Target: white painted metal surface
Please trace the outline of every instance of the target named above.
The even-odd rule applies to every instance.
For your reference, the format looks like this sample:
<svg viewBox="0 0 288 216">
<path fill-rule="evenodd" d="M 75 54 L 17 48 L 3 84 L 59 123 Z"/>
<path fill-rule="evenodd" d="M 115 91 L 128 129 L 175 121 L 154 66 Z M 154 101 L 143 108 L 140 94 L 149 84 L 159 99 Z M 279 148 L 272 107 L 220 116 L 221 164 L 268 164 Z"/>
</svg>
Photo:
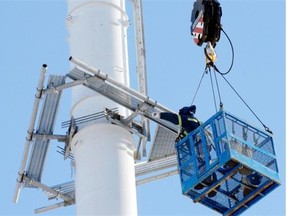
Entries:
<svg viewBox="0 0 288 216">
<path fill-rule="evenodd" d="M 88 126 L 80 130 L 75 136 L 72 141 L 72 151 L 74 155 L 76 167 L 76 206 L 78 215 L 137 215 L 136 192 L 134 162 L 133 154 L 134 146 L 132 134 L 118 126 L 109 124 L 105 119 L 101 119 L 97 124 Z M 69 12 L 68 19 L 69 42 L 71 55 L 96 68 L 106 71 L 109 76 L 123 85 L 129 86 L 127 46 L 127 34 L 128 20 L 125 10 L 125 0 L 114 0 L 98 1 L 80 0 L 76 1 L 68 0 L 68 8 Z M 78 86 L 73 89 L 72 96 L 72 108 L 71 113 L 75 118 L 101 111 L 105 108 L 113 108 L 118 107 L 119 113 L 125 117 L 128 115 L 128 111 L 114 102 L 82 86 Z"/>
<path fill-rule="evenodd" d="M 96 124 L 87 127 L 76 134 L 72 142 L 72 150 L 76 159 L 76 177 L 75 181 L 76 195 L 77 215 L 137 215 L 136 191 L 135 183 L 134 162 L 133 141 L 130 132 L 118 126 L 110 124 Z M 107 132 L 110 132 L 107 137 Z"/>
<path fill-rule="evenodd" d="M 111 78 L 129 87 L 128 59 L 127 50 L 127 29 L 129 21 L 125 11 L 125 0 L 116 0 L 96 1 L 82 0 L 72 1 L 68 0 L 68 8 L 69 14 L 67 20 L 67 24 L 69 35 L 70 54 L 80 60 L 93 67 L 106 72 Z M 85 115 L 97 112 L 104 109 L 103 104 L 109 108 L 113 108 L 118 105 L 102 96 L 79 85 L 72 93 L 72 112 L 75 118 Z M 120 114 L 125 115 L 126 109 L 119 109 Z M 80 100 L 82 104 L 78 104 Z"/>
</svg>

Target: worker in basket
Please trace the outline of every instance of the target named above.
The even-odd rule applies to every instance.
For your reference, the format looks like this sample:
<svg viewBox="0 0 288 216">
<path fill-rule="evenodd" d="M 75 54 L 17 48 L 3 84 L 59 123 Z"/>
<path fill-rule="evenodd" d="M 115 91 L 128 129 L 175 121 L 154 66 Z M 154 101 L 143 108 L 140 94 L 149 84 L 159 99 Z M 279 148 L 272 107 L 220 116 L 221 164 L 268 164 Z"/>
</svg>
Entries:
<svg viewBox="0 0 288 216">
<path fill-rule="evenodd" d="M 175 141 L 176 142 L 178 142 L 186 136 L 191 132 L 200 126 L 201 123 L 199 121 L 195 116 L 196 111 L 196 107 L 197 106 L 194 105 L 190 106 L 186 106 L 180 109 L 178 115 L 174 113 L 169 112 L 153 113 L 153 117 L 155 118 L 159 118 L 165 120 L 166 120 L 174 124 L 181 126 L 181 128 Z M 203 189 L 204 187 L 212 185 L 213 183 L 217 181 L 217 177 L 216 173 L 214 173 L 210 175 L 200 183 L 194 187 L 197 190 Z M 199 140 L 195 140 L 195 149 L 197 153 L 198 159 L 197 157 L 199 164 L 203 163 L 204 155 L 203 151 L 201 147 L 201 139 L 197 139 Z M 213 197 L 217 194 L 216 193 L 215 191 L 211 191 L 208 195 L 209 197 Z"/>
<path fill-rule="evenodd" d="M 180 109 L 178 115 L 174 113 L 168 112 L 157 113 L 153 113 L 153 117 L 158 118 L 169 121 L 170 122 L 177 125 L 181 126 L 178 136 L 176 139 L 177 143 L 179 141 L 199 126 L 200 126 L 200 122 L 198 120 L 194 115 L 196 112 L 196 106 L 194 105 L 190 106 L 187 106 Z"/>
</svg>

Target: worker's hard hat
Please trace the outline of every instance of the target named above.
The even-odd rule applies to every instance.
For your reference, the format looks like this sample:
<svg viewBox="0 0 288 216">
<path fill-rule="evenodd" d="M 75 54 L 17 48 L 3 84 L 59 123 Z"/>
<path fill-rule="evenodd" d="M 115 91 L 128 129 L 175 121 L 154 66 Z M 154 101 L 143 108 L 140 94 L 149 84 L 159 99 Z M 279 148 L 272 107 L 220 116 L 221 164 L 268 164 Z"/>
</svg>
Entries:
<svg viewBox="0 0 288 216">
<path fill-rule="evenodd" d="M 182 115 L 180 114 L 187 115 L 191 115 L 192 113 L 195 114 L 196 112 L 196 106 L 194 105 L 190 106 L 188 106 L 184 107 L 179 110 L 179 114 Z"/>
<path fill-rule="evenodd" d="M 194 113 L 195 115 L 196 111 L 196 107 L 197 106 L 194 105 L 190 106 L 190 112 Z"/>
</svg>

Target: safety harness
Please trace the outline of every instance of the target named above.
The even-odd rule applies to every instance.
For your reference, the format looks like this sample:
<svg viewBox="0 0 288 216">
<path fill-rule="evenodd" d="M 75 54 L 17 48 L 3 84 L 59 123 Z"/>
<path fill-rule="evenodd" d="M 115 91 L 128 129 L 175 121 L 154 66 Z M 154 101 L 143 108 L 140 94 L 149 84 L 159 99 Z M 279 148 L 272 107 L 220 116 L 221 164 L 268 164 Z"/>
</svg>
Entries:
<svg viewBox="0 0 288 216">
<path fill-rule="evenodd" d="M 180 130 L 178 131 L 178 135 L 175 141 L 176 142 L 178 142 L 190 133 L 184 128 L 182 123 L 182 119 L 181 115 L 178 115 L 178 123 L 180 127 Z M 198 119 L 194 117 L 193 118 L 189 117 L 187 120 L 192 122 L 199 123 Z"/>
</svg>

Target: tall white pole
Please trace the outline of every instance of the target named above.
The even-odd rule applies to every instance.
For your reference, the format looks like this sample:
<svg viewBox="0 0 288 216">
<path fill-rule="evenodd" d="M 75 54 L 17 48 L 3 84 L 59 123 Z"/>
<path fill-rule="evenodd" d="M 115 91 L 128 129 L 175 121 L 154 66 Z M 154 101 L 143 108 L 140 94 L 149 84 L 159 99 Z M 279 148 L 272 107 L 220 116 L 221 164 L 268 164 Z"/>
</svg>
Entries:
<svg viewBox="0 0 288 216">
<path fill-rule="evenodd" d="M 74 156 L 76 171 L 75 183 L 76 189 L 76 201 L 77 215 L 137 215 L 136 186 L 135 181 L 134 158 L 135 145 L 131 133 L 119 126 L 110 123 L 105 119 L 101 119 L 96 124 L 80 128 L 79 132 L 74 136 L 71 145 Z M 100 69 L 106 73 L 112 78 L 125 85 L 129 86 L 128 60 L 127 49 L 127 34 L 128 20 L 125 10 L 125 0 L 68 0 L 68 18 L 69 43 L 71 55 L 91 66 Z M 75 118 L 102 111 L 106 108 L 118 108 L 119 114 L 127 117 L 128 111 L 119 105 L 96 93 L 84 87 L 75 87 L 72 91 L 72 107 L 71 114 Z"/>
</svg>

